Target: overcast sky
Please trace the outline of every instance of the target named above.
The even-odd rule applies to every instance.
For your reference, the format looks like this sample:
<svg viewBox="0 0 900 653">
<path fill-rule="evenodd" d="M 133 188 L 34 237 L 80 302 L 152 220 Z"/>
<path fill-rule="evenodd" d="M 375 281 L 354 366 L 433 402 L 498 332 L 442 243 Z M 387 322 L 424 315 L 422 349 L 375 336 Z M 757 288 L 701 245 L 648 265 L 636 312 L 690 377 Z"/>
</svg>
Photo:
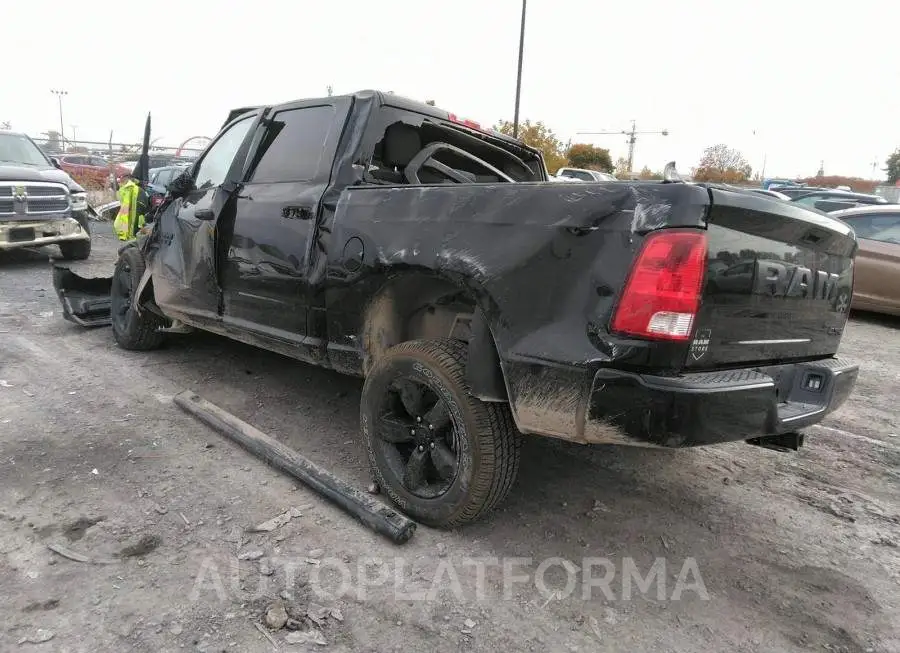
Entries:
<svg viewBox="0 0 900 653">
<path fill-rule="evenodd" d="M 513 115 L 521 0 L 456 0 L 440 2 L 397 0 L 190 1 L 6 0 L 2 9 L 4 78 L 0 86 L 0 121 L 10 121 L 13 128 L 34 134 L 59 127 L 57 99 L 49 89 L 64 88 L 63 114 L 67 136 L 95 140 L 139 140 L 146 111 L 153 112 L 153 137 L 172 145 L 192 135 L 213 135 L 231 107 L 325 95 L 329 84 L 337 94 L 371 87 L 438 103 L 441 107 L 489 125 Z M 671 159 L 685 172 L 696 164 L 704 147 L 721 141 L 742 150 L 756 172 L 766 157 L 766 175 L 813 175 L 823 159 L 826 173 L 872 177 L 872 163 L 877 160 L 879 177 L 886 157 L 900 144 L 900 3 L 889 0 L 824 3 L 805 0 L 738 2 L 734 0 L 528 0 L 521 118 L 546 122 L 563 140 L 592 142 L 610 149 L 614 159 L 628 151 L 622 136 L 578 137 L 577 132 L 627 129 L 634 118 L 640 130 L 670 130 L 670 136 L 648 135 L 638 138 L 634 166 L 660 169 Z"/>
</svg>

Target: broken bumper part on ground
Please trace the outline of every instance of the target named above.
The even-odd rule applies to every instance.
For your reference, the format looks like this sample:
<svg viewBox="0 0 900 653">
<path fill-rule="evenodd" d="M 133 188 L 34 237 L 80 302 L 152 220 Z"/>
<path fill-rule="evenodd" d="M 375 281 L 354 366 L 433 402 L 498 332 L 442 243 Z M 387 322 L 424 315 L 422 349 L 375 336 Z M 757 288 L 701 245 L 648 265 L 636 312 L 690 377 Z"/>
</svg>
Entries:
<svg viewBox="0 0 900 653">
<path fill-rule="evenodd" d="M 363 491 L 358 490 L 305 458 L 295 451 L 227 412 L 188 390 L 175 396 L 174 403 L 212 428 L 240 445 L 267 463 L 295 477 L 357 518 L 365 525 L 400 545 L 406 542 L 414 535 L 416 523 Z"/>
<path fill-rule="evenodd" d="M 84 327 L 94 327 L 109 326 L 111 322 L 110 296 L 112 277 L 85 278 L 76 274 L 66 267 L 55 265 L 53 271 L 53 280 L 54 288 L 62 304 L 64 319 Z"/>
</svg>

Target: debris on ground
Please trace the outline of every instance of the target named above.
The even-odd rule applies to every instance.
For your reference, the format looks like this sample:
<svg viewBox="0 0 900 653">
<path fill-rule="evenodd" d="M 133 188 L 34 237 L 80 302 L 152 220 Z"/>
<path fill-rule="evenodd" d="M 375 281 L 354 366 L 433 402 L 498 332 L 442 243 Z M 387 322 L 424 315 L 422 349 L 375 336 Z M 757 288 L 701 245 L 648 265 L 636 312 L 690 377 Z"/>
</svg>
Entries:
<svg viewBox="0 0 900 653">
<path fill-rule="evenodd" d="M 323 628 L 329 613 L 328 609 L 315 603 L 310 603 L 307 609 L 306 616 L 318 626 Z"/>
<path fill-rule="evenodd" d="M 55 609 L 59 606 L 60 601 L 54 598 L 44 601 L 40 601 L 31 603 L 24 608 L 23 607 L 23 612 L 47 611 Z"/>
<path fill-rule="evenodd" d="M 80 540 L 85 534 L 87 530 L 105 519 L 104 517 L 91 518 L 81 517 L 65 527 L 63 534 L 71 542 Z"/>
<path fill-rule="evenodd" d="M 175 636 L 182 634 L 183 630 L 182 626 L 178 623 L 174 623 L 170 626 L 169 631 L 170 633 Z"/>
<path fill-rule="evenodd" d="M 285 642 L 292 644 L 315 644 L 321 646 L 326 646 L 327 642 L 321 632 L 315 628 L 308 631 L 294 631 L 287 634 L 284 638 Z"/>
<path fill-rule="evenodd" d="M 264 552 L 261 550 L 250 550 L 238 555 L 238 560 L 243 561 L 254 561 L 259 559 L 264 556 Z"/>
<path fill-rule="evenodd" d="M 124 547 L 119 553 L 120 557 L 126 558 L 129 557 L 138 557 L 143 556 L 157 549 L 161 543 L 161 538 L 156 535 L 143 535 L 137 543 Z"/>
<path fill-rule="evenodd" d="M 253 624 L 257 630 L 267 639 L 276 651 L 279 649 L 277 643 L 271 635 L 266 630 L 264 626 L 258 623 Z"/>
<path fill-rule="evenodd" d="M 332 618 L 339 622 L 343 622 L 344 618 L 342 611 L 337 607 L 331 609 L 330 613 L 329 613 Z"/>
<path fill-rule="evenodd" d="M 266 611 L 264 619 L 266 626 L 273 630 L 279 630 L 285 626 L 288 620 L 288 614 L 282 601 L 276 601 L 269 605 Z"/>
<path fill-rule="evenodd" d="M 267 558 L 264 557 L 259 560 L 259 571 L 261 575 L 266 576 L 272 576 L 275 571 L 269 562 Z"/>
<path fill-rule="evenodd" d="M 308 556 L 311 558 L 319 559 L 320 558 L 324 555 L 324 549 L 318 548 L 309 551 Z"/>
<path fill-rule="evenodd" d="M 119 561 L 110 559 L 94 558 L 90 557 L 71 550 L 55 543 L 47 544 L 48 549 L 67 559 L 77 562 L 91 564 L 115 564 Z"/>
<path fill-rule="evenodd" d="M 24 637 L 18 641 L 19 646 L 27 643 L 32 644 L 41 644 L 49 641 L 55 637 L 55 633 L 52 631 L 44 629 L 38 629 L 34 634 Z"/>
<path fill-rule="evenodd" d="M 285 525 L 295 518 L 301 517 L 303 513 L 297 508 L 292 508 L 273 518 L 259 524 L 249 529 L 247 531 L 253 533 L 264 532 L 270 532 Z"/>
</svg>

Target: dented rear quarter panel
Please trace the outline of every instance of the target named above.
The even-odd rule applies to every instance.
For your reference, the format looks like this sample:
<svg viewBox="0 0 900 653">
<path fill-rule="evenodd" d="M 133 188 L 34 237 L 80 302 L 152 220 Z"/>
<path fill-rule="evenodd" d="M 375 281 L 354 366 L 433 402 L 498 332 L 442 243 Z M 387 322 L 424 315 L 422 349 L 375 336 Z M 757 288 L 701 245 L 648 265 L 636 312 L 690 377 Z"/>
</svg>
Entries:
<svg viewBox="0 0 900 653">
<path fill-rule="evenodd" d="M 485 316 L 498 349 L 514 413 L 521 429 L 569 438 L 579 428 L 586 407 L 580 405 L 592 375 L 587 373 L 605 364 L 666 367 L 684 358 L 684 345 L 648 347 L 646 343 L 620 339 L 608 333 L 607 324 L 632 261 L 646 233 L 664 227 L 704 227 L 709 195 L 705 189 L 684 184 L 578 183 L 540 183 L 381 187 L 350 187 L 343 192 L 321 229 L 322 251 L 328 252 L 324 305 L 332 357 L 344 371 L 365 372 L 367 351 L 389 343 L 377 343 L 378 333 L 365 333 L 367 318 L 391 301 L 390 287 L 404 277 L 439 278 L 467 292 Z"/>
</svg>

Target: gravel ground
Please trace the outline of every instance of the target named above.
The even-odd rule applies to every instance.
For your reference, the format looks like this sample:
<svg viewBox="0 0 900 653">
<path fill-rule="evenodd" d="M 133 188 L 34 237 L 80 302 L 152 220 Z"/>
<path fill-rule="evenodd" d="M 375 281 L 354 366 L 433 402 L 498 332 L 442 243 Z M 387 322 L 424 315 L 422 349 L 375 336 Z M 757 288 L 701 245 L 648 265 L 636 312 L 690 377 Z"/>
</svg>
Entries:
<svg viewBox="0 0 900 653">
<path fill-rule="evenodd" d="M 528 437 L 519 479 L 509 500 L 490 519 L 453 533 L 420 528 L 408 545 L 395 547 L 179 411 L 170 398 L 183 389 L 192 389 L 363 488 L 369 481 L 357 435 L 360 382 L 213 336 L 180 336 L 161 351 L 138 355 L 117 349 L 108 329 L 83 330 L 63 321 L 50 279 L 47 250 L 0 254 L 0 596 L 0 651 L 411 651 L 900 651 L 900 422 L 895 403 L 900 394 L 900 320 L 854 315 L 840 353 L 863 364 L 858 389 L 842 410 L 808 432 L 807 446 L 798 454 L 781 454 L 741 444 L 675 452 L 613 447 L 587 447 Z M 110 271 L 116 247 L 102 223 L 91 261 L 77 266 L 105 276 Z M 285 513 L 282 524 L 267 532 L 248 532 L 255 525 Z"/>
</svg>

